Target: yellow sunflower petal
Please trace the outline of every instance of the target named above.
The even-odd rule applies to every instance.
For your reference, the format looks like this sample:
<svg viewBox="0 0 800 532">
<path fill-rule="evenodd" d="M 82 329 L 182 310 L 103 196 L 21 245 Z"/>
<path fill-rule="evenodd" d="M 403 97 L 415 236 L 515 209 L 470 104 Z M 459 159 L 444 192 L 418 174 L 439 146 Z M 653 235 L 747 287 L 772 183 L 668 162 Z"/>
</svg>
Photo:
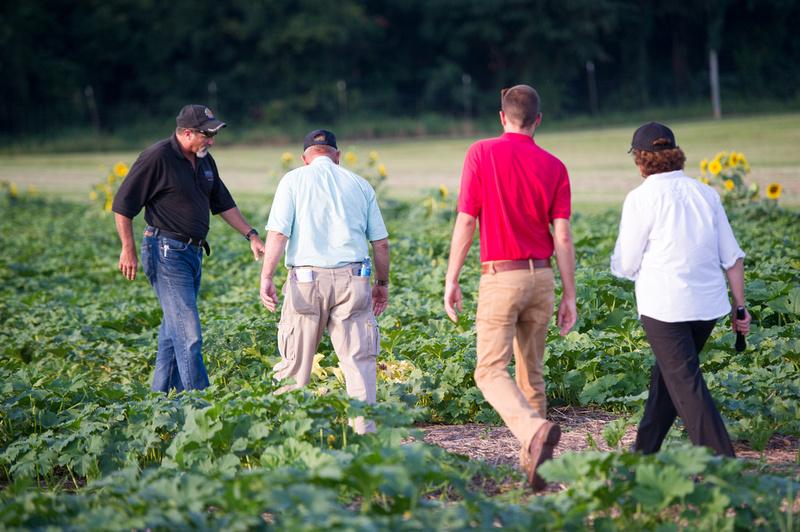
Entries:
<svg viewBox="0 0 800 532">
<path fill-rule="evenodd" d="M 121 162 L 119 162 L 114 165 L 113 169 L 113 173 L 116 177 L 123 178 L 127 176 L 129 169 L 127 165 Z"/>
<path fill-rule="evenodd" d="M 781 197 L 782 190 L 782 186 L 777 183 L 771 183 L 766 189 L 766 194 L 767 198 L 772 200 L 776 200 Z"/>
</svg>

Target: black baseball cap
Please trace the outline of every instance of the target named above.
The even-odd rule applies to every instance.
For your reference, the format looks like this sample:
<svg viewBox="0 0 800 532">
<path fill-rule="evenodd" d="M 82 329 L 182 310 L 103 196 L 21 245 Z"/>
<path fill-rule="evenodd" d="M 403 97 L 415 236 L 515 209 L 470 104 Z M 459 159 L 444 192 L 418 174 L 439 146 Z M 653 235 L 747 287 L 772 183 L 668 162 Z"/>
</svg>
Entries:
<svg viewBox="0 0 800 532">
<path fill-rule="evenodd" d="M 303 150 L 305 151 L 308 147 L 318 145 L 326 145 L 338 150 L 335 134 L 329 131 L 323 129 L 319 129 L 313 131 L 306 135 L 304 139 Z"/>
<path fill-rule="evenodd" d="M 190 104 L 183 107 L 176 118 L 176 123 L 178 127 L 197 130 L 204 132 L 217 132 L 222 128 L 227 127 L 225 123 L 217 119 L 209 108 L 203 105 Z"/>
<path fill-rule="evenodd" d="M 653 152 L 677 148 L 673 132 L 665 125 L 655 122 L 650 122 L 639 127 L 635 132 L 632 139 L 631 148 L 627 151 L 630 153 L 633 149 L 645 151 Z"/>
</svg>

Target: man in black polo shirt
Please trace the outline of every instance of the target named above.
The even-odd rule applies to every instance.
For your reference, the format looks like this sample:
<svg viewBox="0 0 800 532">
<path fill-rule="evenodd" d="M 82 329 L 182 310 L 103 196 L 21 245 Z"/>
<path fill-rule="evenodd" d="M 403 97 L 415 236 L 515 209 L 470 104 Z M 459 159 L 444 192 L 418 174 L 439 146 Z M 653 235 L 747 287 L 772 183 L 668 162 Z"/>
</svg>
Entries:
<svg viewBox="0 0 800 532">
<path fill-rule="evenodd" d="M 143 270 L 154 289 L 163 310 L 163 316 L 159 332 L 157 357 L 152 390 L 162 391 L 206 388 L 209 383 L 201 352 L 202 338 L 197 304 L 203 251 L 211 253 L 206 238 L 209 227 L 209 211 L 220 216 L 247 239 L 256 260 L 263 254 L 264 246 L 256 230 L 246 221 L 220 178 L 216 165 L 208 150 L 214 143 L 213 138 L 226 124 L 216 119 L 207 107 L 200 105 L 187 105 L 179 112 L 175 133 L 169 138 L 159 141 L 142 152 L 122 184 L 113 202 L 116 226 L 122 245 L 119 268 L 125 278 L 135 280 L 137 268 L 137 257 L 131 220 L 144 208 L 147 225 L 141 247 Z"/>
</svg>

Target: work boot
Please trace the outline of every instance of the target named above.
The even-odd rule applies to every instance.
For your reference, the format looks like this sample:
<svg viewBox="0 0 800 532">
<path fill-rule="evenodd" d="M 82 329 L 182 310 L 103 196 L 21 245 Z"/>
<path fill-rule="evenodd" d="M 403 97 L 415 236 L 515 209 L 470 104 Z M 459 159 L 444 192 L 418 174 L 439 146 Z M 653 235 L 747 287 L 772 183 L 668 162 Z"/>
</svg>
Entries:
<svg viewBox="0 0 800 532">
<path fill-rule="evenodd" d="M 537 472 L 538 467 L 545 461 L 552 459 L 554 449 L 560 440 L 561 432 L 560 426 L 551 422 L 545 422 L 532 438 L 528 452 L 527 468 L 528 480 L 534 491 L 539 491 L 545 488 L 547 483 Z"/>
</svg>

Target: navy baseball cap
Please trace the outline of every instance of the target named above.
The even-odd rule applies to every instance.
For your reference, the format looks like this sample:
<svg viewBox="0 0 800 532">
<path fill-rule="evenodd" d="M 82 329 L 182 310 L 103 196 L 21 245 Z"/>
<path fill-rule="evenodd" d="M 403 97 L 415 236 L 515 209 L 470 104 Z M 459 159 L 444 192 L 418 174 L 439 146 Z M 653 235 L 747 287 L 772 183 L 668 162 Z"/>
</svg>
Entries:
<svg viewBox="0 0 800 532">
<path fill-rule="evenodd" d="M 628 153 L 635 149 L 637 150 L 653 152 L 676 148 L 677 146 L 673 132 L 665 125 L 655 122 L 650 122 L 639 127 L 635 132 L 632 139 L 631 147 L 628 151 Z"/>
<path fill-rule="evenodd" d="M 304 137 L 303 152 L 310 146 L 321 145 L 326 145 L 338 150 L 335 134 L 329 131 L 322 129 L 312 131 Z"/>
<path fill-rule="evenodd" d="M 203 132 L 211 132 L 216 133 L 222 128 L 226 127 L 225 123 L 217 119 L 209 108 L 203 105 L 190 104 L 183 107 L 176 118 L 176 123 L 178 127 L 195 130 Z"/>
</svg>

